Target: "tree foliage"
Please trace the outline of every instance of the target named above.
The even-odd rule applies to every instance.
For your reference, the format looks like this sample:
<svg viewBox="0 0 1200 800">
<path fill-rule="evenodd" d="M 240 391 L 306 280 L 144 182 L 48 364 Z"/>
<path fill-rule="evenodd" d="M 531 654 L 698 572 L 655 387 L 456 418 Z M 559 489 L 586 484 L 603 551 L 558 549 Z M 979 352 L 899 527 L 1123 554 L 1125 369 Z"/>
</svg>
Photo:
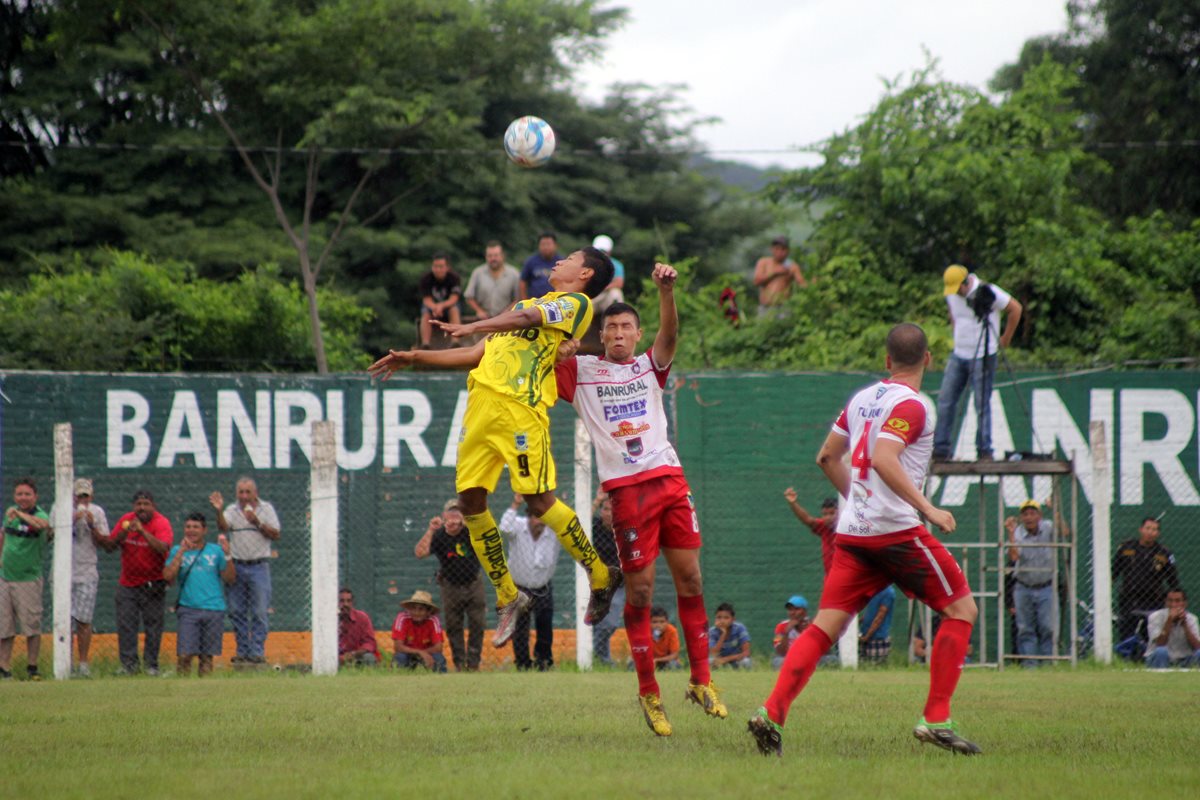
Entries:
<svg viewBox="0 0 1200 800">
<path fill-rule="evenodd" d="M 1065 33 L 1035 38 L 1025 43 L 1018 61 L 1001 69 L 992 80 L 996 89 L 1010 91 L 1019 87 L 1026 75 L 1046 58 L 1077 71 L 1080 81 L 1069 97 L 1077 111 L 1084 142 L 1112 168 L 1086 177 L 1081 184 L 1090 203 L 1118 222 L 1129 216 L 1144 216 L 1160 210 L 1185 223 L 1200 215 L 1200 53 L 1200 7 L 1192 0 L 1071 0 L 1067 4 L 1069 23 Z"/>
<path fill-rule="evenodd" d="M 278 267 L 267 264 L 225 283 L 197 277 L 193 268 L 180 262 L 153 262 L 130 252 L 108 251 L 67 265 L 65 269 L 33 275 L 24 288 L 0 290 L 0 308 L 5 309 L 5 324 L 0 327 L 0 361 L 10 368 L 100 371 L 272 371 L 305 368 L 312 363 L 311 338 L 304 294 L 296 280 L 282 276 Z M 327 337 L 331 367 L 340 370 L 360 369 L 368 362 L 358 346 L 359 333 L 370 313 L 339 293 L 322 292 L 322 303 L 327 312 Z"/>
</svg>

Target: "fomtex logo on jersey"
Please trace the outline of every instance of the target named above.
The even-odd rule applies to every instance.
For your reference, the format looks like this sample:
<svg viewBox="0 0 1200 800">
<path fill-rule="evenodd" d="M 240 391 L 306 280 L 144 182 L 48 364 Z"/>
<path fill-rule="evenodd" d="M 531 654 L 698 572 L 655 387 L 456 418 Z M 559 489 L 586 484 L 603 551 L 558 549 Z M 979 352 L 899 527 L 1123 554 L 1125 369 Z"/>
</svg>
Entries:
<svg viewBox="0 0 1200 800">
<path fill-rule="evenodd" d="M 646 415 L 648 401 L 643 399 L 615 405 L 603 405 L 603 411 L 606 422 L 616 422 Z"/>
</svg>

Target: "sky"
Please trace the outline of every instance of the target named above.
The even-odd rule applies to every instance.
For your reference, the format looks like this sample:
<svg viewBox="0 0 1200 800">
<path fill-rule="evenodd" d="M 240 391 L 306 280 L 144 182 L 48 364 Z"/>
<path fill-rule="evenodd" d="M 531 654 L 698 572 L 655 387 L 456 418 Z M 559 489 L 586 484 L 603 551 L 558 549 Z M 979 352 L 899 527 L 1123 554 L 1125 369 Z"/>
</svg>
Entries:
<svg viewBox="0 0 1200 800">
<path fill-rule="evenodd" d="M 884 80 L 908 75 L 926 64 L 926 50 L 938 61 L 942 79 L 985 89 L 996 69 L 1016 60 L 1026 39 L 1066 30 L 1065 0 L 733 0 L 626 0 L 602 2 L 601 7 L 626 7 L 630 17 L 624 27 L 609 36 L 602 61 L 584 66 L 578 74 L 586 98 L 598 101 L 612 82 L 641 82 L 656 86 L 680 82 L 689 85 L 683 97 L 699 117 L 716 116 L 723 120 L 696 132 L 715 157 L 792 168 L 818 163 L 814 155 L 774 152 L 813 144 L 853 126 L 882 98 Z"/>
</svg>

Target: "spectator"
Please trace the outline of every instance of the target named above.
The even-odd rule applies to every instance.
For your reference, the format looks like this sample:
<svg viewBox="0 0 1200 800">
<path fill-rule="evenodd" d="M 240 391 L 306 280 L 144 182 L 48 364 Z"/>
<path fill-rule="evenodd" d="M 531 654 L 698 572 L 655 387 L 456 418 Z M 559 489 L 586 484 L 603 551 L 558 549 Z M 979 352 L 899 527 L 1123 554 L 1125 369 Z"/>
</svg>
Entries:
<svg viewBox="0 0 1200 800">
<path fill-rule="evenodd" d="M 354 593 L 348 588 L 339 589 L 338 602 L 339 622 L 338 639 L 339 665 L 367 666 L 376 665 L 381 660 L 373 626 L 369 615 L 365 612 L 354 608 Z"/>
<path fill-rule="evenodd" d="M 859 636 L 859 660 L 865 663 L 883 664 L 887 662 L 890 652 L 891 643 L 890 636 L 890 627 L 896 599 L 894 586 L 889 585 L 874 595 L 863 610 L 861 619 L 862 631 Z"/>
<path fill-rule="evenodd" d="M 1004 522 L 1009 541 L 1008 556 L 1015 564 L 1013 572 L 1013 600 L 1017 629 L 1017 650 L 1020 655 L 1048 657 L 1053 655 L 1058 615 L 1058 600 L 1054 592 L 1053 583 L 1057 568 L 1057 551 L 1051 547 L 1041 546 L 1055 543 L 1059 532 L 1065 538 L 1071 534 L 1056 509 L 1054 524 L 1044 519 L 1038 502 L 1031 498 L 1021 504 L 1019 512 L 1020 523 L 1011 515 Z M 1037 667 L 1038 663 L 1035 659 L 1024 659 L 1021 664 L 1027 668 Z"/>
<path fill-rule="evenodd" d="M 108 548 L 109 527 L 104 509 L 93 502 L 93 481 L 81 478 L 74 481 L 72 530 L 73 534 L 71 612 L 74 633 L 77 640 L 78 652 L 76 674 L 82 677 L 90 677 L 90 647 L 92 635 L 92 626 L 99 582 L 97 544 L 103 549 Z"/>
<path fill-rule="evenodd" d="M 456 498 L 446 502 L 442 516 L 433 516 L 425 533 L 414 548 L 414 555 L 420 560 L 434 554 L 440 563 L 437 578 L 441 593 L 445 629 L 449 639 L 454 666 L 457 671 L 477 671 L 480 665 L 486 609 L 484 587 L 480 566 L 470 540 Z M 464 616 L 469 626 L 464 642 Z"/>
<path fill-rule="evenodd" d="M 794 515 L 814 533 L 821 540 L 822 557 L 824 574 L 828 575 L 833 560 L 835 528 L 838 514 L 838 503 L 835 498 L 829 497 L 823 500 L 821 506 L 821 517 L 815 517 L 808 513 L 797 501 L 797 493 L 790 487 L 783 493 Z"/>
<path fill-rule="evenodd" d="M 749 669 L 751 665 L 750 650 L 751 639 L 747 629 L 742 623 L 736 621 L 734 607 L 729 603 L 722 603 L 716 609 L 714 626 L 709 630 L 710 652 L 710 664 L 714 667 L 729 666 L 736 669 L 741 668 Z"/>
<path fill-rule="evenodd" d="M 520 272 L 505 261 L 505 253 L 500 242 L 494 240 L 487 243 L 485 249 L 485 263 L 472 270 L 464 295 L 467 304 L 481 320 L 495 316 L 511 308 L 520 298 Z"/>
<path fill-rule="evenodd" d="M 969 380 L 973 391 L 978 420 L 976 447 L 978 460 L 993 459 L 990 401 L 998 350 L 1009 346 L 1022 314 L 1022 305 L 998 286 L 984 283 L 962 266 L 953 264 L 944 271 L 944 292 L 953 329 L 954 348 L 946 364 L 938 399 L 933 454 L 934 460 L 947 460 L 952 452 L 951 440 L 957 404 Z M 1004 332 L 998 331 L 1001 312 L 1007 314 Z"/>
<path fill-rule="evenodd" d="M 517 669 L 523 671 L 535 666 L 538 671 L 546 671 L 553 666 L 554 607 L 552 579 L 556 570 L 560 547 L 557 535 L 552 530 L 550 535 L 546 535 L 546 525 L 539 517 L 519 515 L 518 508 L 523 502 L 523 496 L 515 493 L 512 505 L 503 515 L 499 525 L 500 532 L 508 540 L 508 564 L 513 579 L 518 589 L 529 596 L 531 602 L 519 615 L 512 638 L 514 659 Z M 529 639 L 531 616 L 536 630 L 536 642 L 532 660 L 530 656 Z"/>
<path fill-rule="evenodd" d="M 414 668 L 421 664 L 433 672 L 447 672 L 447 667 L 443 651 L 443 637 L 441 625 L 436 615 L 438 609 L 428 592 L 415 591 L 411 598 L 401 603 L 403 609 L 398 615 L 394 623 L 392 635 L 395 650 L 393 660 L 394 666 Z"/>
<path fill-rule="evenodd" d="M 771 243 L 771 256 L 759 258 L 754 271 L 754 285 L 759 287 L 758 317 L 765 317 L 773 308 L 785 302 L 790 295 L 794 283 L 806 288 L 808 284 L 798 264 L 789 257 L 790 244 L 787 236 L 776 236 Z"/>
<path fill-rule="evenodd" d="M 611 237 L 602 234 L 596 236 L 593 241 L 592 246 L 608 255 L 613 265 L 614 271 L 613 279 L 605 289 L 593 299 L 595 313 L 599 315 L 614 302 L 624 302 L 623 288 L 625 281 L 625 268 L 622 262 L 611 255 L 614 244 Z"/>
<path fill-rule="evenodd" d="M 458 305 L 461 293 L 461 283 L 459 277 L 452 271 L 449 257 L 443 253 L 437 253 L 432 258 L 430 272 L 421 277 L 418 286 L 422 304 L 421 309 L 420 332 L 422 346 L 428 347 L 431 341 L 432 329 L 431 320 L 461 324 L 461 316 Z"/>
<path fill-rule="evenodd" d="M 235 664 L 265 664 L 265 643 L 268 633 L 272 591 L 270 563 L 273 544 L 279 541 L 281 533 L 279 517 L 272 504 L 260 498 L 255 480 L 242 476 L 235 485 L 237 502 L 224 508 L 222 493 L 214 492 L 209 499 L 215 509 L 218 527 L 221 532 L 228 534 L 236 570 L 236 580 L 228 592 L 229 614 L 236 640 L 236 654 L 230 661 Z"/>
<path fill-rule="evenodd" d="M 544 231 L 539 236 L 537 252 L 530 256 L 524 263 L 520 276 L 520 299 L 536 298 L 554 290 L 549 281 L 549 275 L 555 266 L 563 257 L 557 250 L 557 235 L 550 231 Z"/>
<path fill-rule="evenodd" d="M 788 618 L 776 624 L 773 641 L 774 653 L 771 661 L 773 669 L 778 670 L 782 665 L 788 650 L 796 639 L 807 627 L 810 621 L 808 617 L 808 604 L 806 598 L 798 594 L 789 598 L 785 605 Z"/>
<path fill-rule="evenodd" d="M 1125 541 L 1116 548 L 1111 567 L 1113 584 L 1120 580 L 1118 607 L 1118 642 L 1122 642 L 1137 633 L 1139 622 L 1152 612 L 1164 607 L 1165 591 L 1181 588 L 1178 578 L 1175 559 L 1172 552 L 1159 543 L 1160 523 L 1155 517 L 1144 517 L 1139 530 L 1139 538 Z"/>
<path fill-rule="evenodd" d="M 613 530 L 613 514 L 611 498 L 603 490 L 599 490 L 593 502 L 592 541 L 595 549 L 600 558 L 611 570 L 619 571 L 620 567 L 618 551 Z M 610 609 L 606 616 L 592 627 L 593 655 L 601 663 L 609 666 L 613 665 L 610 648 L 611 636 L 622 626 L 625 601 L 625 588 L 623 583 L 614 594 Z"/>
<path fill-rule="evenodd" d="M 26 637 L 27 673 L 30 680 L 40 681 L 38 667 L 41 639 L 44 542 L 53 536 L 48 513 L 37 504 L 37 490 L 32 478 L 22 478 L 14 485 L 14 504 L 7 509 L 0 533 L 0 679 L 11 679 L 11 658 L 17 630 Z"/>
<path fill-rule="evenodd" d="M 184 538 L 170 552 L 162 575 L 167 582 L 179 581 L 178 597 L 175 609 L 177 616 L 177 673 L 182 676 L 190 676 L 192 657 L 198 657 L 198 678 L 212 673 L 214 656 L 222 654 L 226 604 L 223 584 L 232 584 L 235 578 L 235 568 L 227 538 L 220 534 L 217 544 L 206 543 L 207 527 L 204 515 L 198 512 L 188 515 L 184 525 Z"/>
<path fill-rule="evenodd" d="M 656 606 L 651 609 L 650 616 L 653 637 L 652 652 L 656 669 L 665 670 L 680 669 L 682 665 L 679 659 L 680 643 L 677 629 L 669 621 L 668 612 L 662 607 Z"/>
<path fill-rule="evenodd" d="M 1151 613 L 1148 618 L 1148 644 L 1145 654 L 1146 665 L 1151 668 L 1164 669 L 1171 666 L 1184 667 L 1200 667 L 1200 628 L 1196 615 L 1187 612 L 1187 596 L 1183 589 L 1172 589 L 1167 594 L 1165 607 Z"/>
<path fill-rule="evenodd" d="M 147 675 L 157 676 L 159 672 L 159 652 L 163 627 L 166 585 L 163 572 L 167 556 L 173 542 L 173 530 L 167 518 L 158 512 L 153 496 L 148 490 L 142 489 L 133 494 L 133 510 L 118 519 L 109 538 L 109 548 L 121 547 L 121 568 L 115 599 L 121 669 L 118 674 L 136 674 L 139 670 L 138 640 L 139 628 L 145 632 L 144 649 L 141 660 Z"/>
</svg>

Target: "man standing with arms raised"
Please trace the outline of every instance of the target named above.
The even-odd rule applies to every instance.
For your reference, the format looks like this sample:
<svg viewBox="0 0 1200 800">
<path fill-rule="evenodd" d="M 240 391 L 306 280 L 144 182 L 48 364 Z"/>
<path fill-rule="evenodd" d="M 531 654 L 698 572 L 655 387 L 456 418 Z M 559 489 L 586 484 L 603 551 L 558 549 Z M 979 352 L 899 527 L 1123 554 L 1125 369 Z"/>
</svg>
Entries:
<svg viewBox="0 0 1200 800">
<path fill-rule="evenodd" d="M 930 658 L 930 687 L 924 714 L 912 733 L 921 741 L 963 754 L 977 754 L 980 748 L 958 735 L 950 718 L 950 702 L 961 673 L 977 609 L 965 576 L 948 550 L 921 524 L 919 514 L 949 534 L 956 526 L 952 513 L 934 507 L 921 492 L 932 449 L 931 407 L 919 393 L 923 376 L 931 361 L 926 336 L 919 326 L 903 322 L 888 333 L 886 365 L 891 377 L 857 392 L 838 417 L 818 454 L 817 463 L 846 502 L 837 522 L 834 557 L 816 618 L 789 649 L 772 694 L 748 723 L 760 753 L 782 755 L 782 732 L 790 706 L 806 684 L 822 656 L 871 597 L 893 582 L 943 616 Z M 842 458 L 851 454 L 849 470 Z"/>
<path fill-rule="evenodd" d="M 559 394 L 575 406 L 594 443 L 602 489 L 611 495 L 615 537 L 626 586 L 625 626 L 639 683 L 639 699 L 648 725 L 657 736 L 670 736 L 673 730 L 664 712 L 655 672 L 651 618 L 656 559 L 661 548 L 675 583 L 682 634 L 688 651 L 691 679 L 685 696 L 711 716 L 725 719 L 727 712 L 710 677 L 708 656 L 709 638 L 699 562 L 700 534 L 693 498 L 677 455 L 670 441 L 662 397 L 677 344 L 678 319 L 673 292 L 678 273 L 670 265 L 656 264 L 651 275 L 659 291 L 661 325 L 651 349 L 638 356 L 635 349 L 643 334 L 636 309 L 623 303 L 613 303 L 602 313 L 600 337 L 605 356 L 573 356 L 564 359 L 555 367 Z"/>
</svg>

